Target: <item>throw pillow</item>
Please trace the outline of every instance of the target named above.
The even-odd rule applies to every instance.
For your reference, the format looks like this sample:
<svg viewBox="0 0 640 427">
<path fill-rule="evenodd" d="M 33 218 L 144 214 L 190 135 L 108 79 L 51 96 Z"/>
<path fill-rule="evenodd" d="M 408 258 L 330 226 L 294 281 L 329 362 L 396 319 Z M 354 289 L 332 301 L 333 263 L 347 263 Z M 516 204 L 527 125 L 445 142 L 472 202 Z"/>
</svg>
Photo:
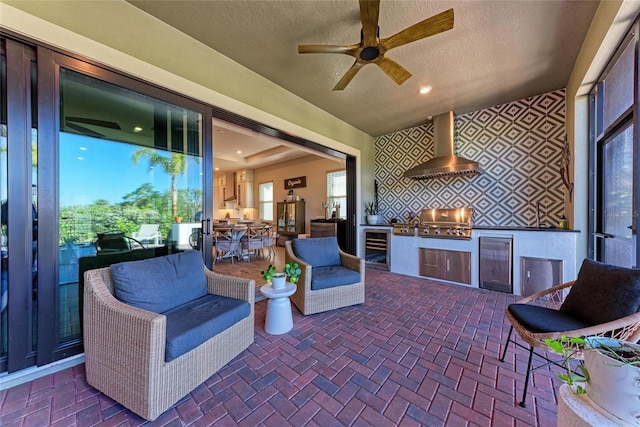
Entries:
<svg viewBox="0 0 640 427">
<path fill-rule="evenodd" d="M 640 311 L 640 270 L 619 267 L 585 259 L 582 265 L 576 281 L 559 310 L 593 325 L 609 322 Z"/>
<path fill-rule="evenodd" d="M 110 270 L 113 281 L 116 298 L 125 303 L 146 310 L 159 313 L 172 309 L 180 305 L 201 297 L 208 293 L 204 271 L 204 265 L 200 251 L 187 251 L 166 256 L 137 261 L 124 262 L 111 265 Z"/>
</svg>

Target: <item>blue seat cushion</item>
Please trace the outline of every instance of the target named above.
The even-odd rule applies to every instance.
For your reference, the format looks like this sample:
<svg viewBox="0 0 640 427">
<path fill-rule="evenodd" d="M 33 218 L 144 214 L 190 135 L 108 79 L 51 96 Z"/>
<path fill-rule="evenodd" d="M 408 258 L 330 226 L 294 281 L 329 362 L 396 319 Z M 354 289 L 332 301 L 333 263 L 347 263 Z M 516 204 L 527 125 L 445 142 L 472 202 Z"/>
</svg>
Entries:
<svg viewBox="0 0 640 427">
<path fill-rule="evenodd" d="M 197 251 L 188 251 L 170 255 L 142 260 L 112 264 L 110 268 L 116 298 L 125 303 L 151 312 L 161 313 L 208 294 L 204 270 L 204 265 L 201 253 Z"/>
<path fill-rule="evenodd" d="M 249 302 L 243 300 L 211 294 L 204 296 L 163 313 L 167 317 L 165 361 L 169 362 L 190 351 L 250 315 L 251 309 Z"/>
<path fill-rule="evenodd" d="M 321 238 L 294 239 L 292 242 L 292 250 L 296 257 L 309 264 L 315 269 L 315 267 L 337 266 L 341 265 L 338 243 L 336 237 L 325 237 Z"/>
<path fill-rule="evenodd" d="M 360 273 L 342 266 L 334 266 L 316 267 L 314 266 L 312 270 L 311 290 L 319 290 L 358 283 L 361 281 L 361 277 Z"/>
<path fill-rule="evenodd" d="M 539 306 L 527 304 L 519 304 L 515 303 L 508 306 L 509 313 L 521 324 L 527 329 L 536 333 L 569 331 L 588 327 L 593 325 L 587 323 L 561 311 Z"/>
<path fill-rule="evenodd" d="M 595 325 L 613 321 L 640 311 L 640 270 L 614 266 L 587 259 L 584 259 L 577 278 L 565 300 L 560 308 L 561 311 L 588 323 Z"/>
</svg>

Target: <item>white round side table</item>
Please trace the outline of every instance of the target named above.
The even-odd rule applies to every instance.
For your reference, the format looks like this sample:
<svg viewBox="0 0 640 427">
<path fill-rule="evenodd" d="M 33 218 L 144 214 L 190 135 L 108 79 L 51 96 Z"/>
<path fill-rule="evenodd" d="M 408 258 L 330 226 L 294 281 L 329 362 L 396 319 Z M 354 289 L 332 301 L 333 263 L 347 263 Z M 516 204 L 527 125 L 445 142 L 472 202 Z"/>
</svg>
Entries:
<svg viewBox="0 0 640 427">
<path fill-rule="evenodd" d="M 270 334 L 275 335 L 283 334 L 289 331 L 293 328 L 292 311 L 289 297 L 295 293 L 297 285 L 287 282 L 283 288 L 279 289 L 274 289 L 271 284 L 266 284 L 260 288 L 261 293 L 269 300 L 267 306 L 265 325 L 265 331 Z"/>
</svg>

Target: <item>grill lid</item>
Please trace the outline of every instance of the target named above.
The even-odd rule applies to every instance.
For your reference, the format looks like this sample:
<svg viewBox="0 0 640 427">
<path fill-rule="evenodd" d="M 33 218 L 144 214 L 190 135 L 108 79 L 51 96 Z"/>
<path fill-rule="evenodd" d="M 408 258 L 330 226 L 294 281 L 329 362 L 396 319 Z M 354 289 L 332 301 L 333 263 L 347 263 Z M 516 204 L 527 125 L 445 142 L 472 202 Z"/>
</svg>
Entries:
<svg viewBox="0 0 640 427">
<path fill-rule="evenodd" d="M 458 227 L 471 227 L 471 223 L 473 211 L 473 208 L 426 208 L 421 211 L 420 216 L 420 224 L 423 226 Z"/>
</svg>

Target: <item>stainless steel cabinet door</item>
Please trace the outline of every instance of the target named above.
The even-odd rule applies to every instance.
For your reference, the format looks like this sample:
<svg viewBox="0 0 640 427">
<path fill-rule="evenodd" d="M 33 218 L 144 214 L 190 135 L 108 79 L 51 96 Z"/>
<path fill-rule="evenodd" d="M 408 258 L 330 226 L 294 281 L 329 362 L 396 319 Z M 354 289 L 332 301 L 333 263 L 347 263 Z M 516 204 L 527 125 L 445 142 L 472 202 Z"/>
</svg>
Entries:
<svg viewBox="0 0 640 427">
<path fill-rule="evenodd" d="M 444 267 L 446 272 L 445 279 L 451 281 L 468 284 L 471 284 L 471 253 L 458 251 L 441 251 L 445 253 L 445 263 Z"/>
<path fill-rule="evenodd" d="M 529 257 L 521 257 L 521 272 L 522 296 L 528 296 L 532 294 L 562 283 L 563 260 L 558 260 Z"/>
</svg>

